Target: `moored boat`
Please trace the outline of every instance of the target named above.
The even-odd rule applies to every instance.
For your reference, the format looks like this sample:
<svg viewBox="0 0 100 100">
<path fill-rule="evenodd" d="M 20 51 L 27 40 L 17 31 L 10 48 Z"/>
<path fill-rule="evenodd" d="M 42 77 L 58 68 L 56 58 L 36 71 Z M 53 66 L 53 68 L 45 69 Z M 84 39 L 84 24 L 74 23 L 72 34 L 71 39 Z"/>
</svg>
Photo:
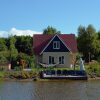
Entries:
<svg viewBox="0 0 100 100">
<path fill-rule="evenodd" d="M 87 75 L 85 71 L 80 71 L 76 70 L 78 71 L 70 70 L 47 70 L 45 71 L 41 71 L 40 74 L 40 78 L 43 79 L 63 79 L 76 80 L 87 80 L 88 79 Z"/>
</svg>

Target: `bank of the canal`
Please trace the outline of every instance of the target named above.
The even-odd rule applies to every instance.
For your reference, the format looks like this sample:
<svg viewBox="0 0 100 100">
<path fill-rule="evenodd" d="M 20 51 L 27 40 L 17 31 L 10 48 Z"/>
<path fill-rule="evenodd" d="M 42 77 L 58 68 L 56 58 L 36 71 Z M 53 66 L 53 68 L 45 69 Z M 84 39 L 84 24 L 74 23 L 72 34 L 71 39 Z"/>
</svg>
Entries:
<svg viewBox="0 0 100 100">
<path fill-rule="evenodd" d="M 54 67 L 50 68 L 46 69 L 48 68 L 34 68 L 30 71 L 25 71 L 21 70 L 17 71 L 13 70 L 9 71 L 0 71 L 0 80 L 7 80 L 12 79 L 15 80 L 13 79 L 18 80 L 29 80 L 38 79 L 39 81 L 39 78 L 40 74 L 39 76 L 40 71 L 47 70 L 71 70 L 67 68 L 52 68 Z M 88 77 L 88 80 L 94 79 L 92 80 L 99 79 L 100 79 L 100 64 L 91 64 L 89 65 L 90 64 L 86 65 L 85 66 L 86 71 L 85 69 L 86 72 Z M 79 66 L 78 68 L 77 66 L 75 70 L 79 70 Z"/>
<path fill-rule="evenodd" d="M 35 71 L 29 71 L 31 72 L 25 71 L 9 71 L 3 72 L 5 71 L 0 71 L 0 80 L 8 81 L 9 80 L 14 80 L 27 81 L 31 81 L 35 80 L 36 82 L 36 80 L 41 81 L 40 77 L 39 72 Z M 88 80 L 100 80 L 100 77 L 96 76 L 96 74 L 92 73 L 94 74 L 90 73 L 92 74 L 88 73 L 87 72 Z M 50 81 L 48 79 L 44 80 L 46 79 L 42 79 L 42 81 L 46 80 L 44 81 Z"/>
</svg>

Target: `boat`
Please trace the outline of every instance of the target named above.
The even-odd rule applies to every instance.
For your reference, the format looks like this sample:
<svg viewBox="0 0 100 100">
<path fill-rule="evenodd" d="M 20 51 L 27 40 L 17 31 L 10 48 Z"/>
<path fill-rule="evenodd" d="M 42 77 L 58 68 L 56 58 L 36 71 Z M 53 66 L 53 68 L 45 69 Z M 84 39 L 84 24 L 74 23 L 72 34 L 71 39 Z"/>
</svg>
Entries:
<svg viewBox="0 0 100 100">
<path fill-rule="evenodd" d="M 76 80 L 87 80 L 88 79 L 87 75 L 85 71 L 81 71 L 77 70 L 78 71 L 70 70 L 47 70 L 45 71 L 41 71 L 40 74 L 40 78 L 43 79 L 63 79 Z"/>
</svg>

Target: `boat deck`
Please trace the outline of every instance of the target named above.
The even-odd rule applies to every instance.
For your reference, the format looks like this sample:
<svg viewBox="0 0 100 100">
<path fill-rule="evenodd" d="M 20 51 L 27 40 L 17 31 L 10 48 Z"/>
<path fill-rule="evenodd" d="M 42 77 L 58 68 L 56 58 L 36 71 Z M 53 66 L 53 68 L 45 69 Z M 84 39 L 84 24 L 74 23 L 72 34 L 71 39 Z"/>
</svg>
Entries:
<svg viewBox="0 0 100 100">
<path fill-rule="evenodd" d="M 88 76 L 87 78 L 87 75 L 85 71 L 76 71 L 70 70 L 66 71 L 68 70 L 60 71 L 62 70 L 56 71 L 52 70 L 48 70 L 46 71 L 42 71 L 40 75 L 41 78 L 44 79 L 64 79 L 77 80 L 87 80 Z"/>
</svg>

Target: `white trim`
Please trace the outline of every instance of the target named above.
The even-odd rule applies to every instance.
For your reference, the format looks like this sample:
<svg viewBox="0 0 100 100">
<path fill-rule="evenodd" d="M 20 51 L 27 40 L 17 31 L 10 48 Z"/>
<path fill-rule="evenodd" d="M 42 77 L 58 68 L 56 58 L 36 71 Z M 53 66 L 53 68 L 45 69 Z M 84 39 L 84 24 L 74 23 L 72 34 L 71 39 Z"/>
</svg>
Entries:
<svg viewBox="0 0 100 100">
<path fill-rule="evenodd" d="M 66 47 L 66 45 L 60 37 L 56 34 L 55 36 L 54 34 L 54 36 L 48 43 L 45 47 L 41 52 L 40 55 L 44 52 L 45 48 L 46 49 L 56 36 L 60 39 L 67 49 L 71 52 L 71 51 L 67 45 Z"/>
<path fill-rule="evenodd" d="M 71 49 L 67 46 L 66 45 L 62 39 L 57 35 L 58 37 L 66 47 L 71 53 Z"/>
<path fill-rule="evenodd" d="M 48 46 L 56 36 L 57 34 L 48 42 L 48 43 L 45 47 L 45 48 L 41 51 L 40 56 L 43 52 Z"/>
</svg>

